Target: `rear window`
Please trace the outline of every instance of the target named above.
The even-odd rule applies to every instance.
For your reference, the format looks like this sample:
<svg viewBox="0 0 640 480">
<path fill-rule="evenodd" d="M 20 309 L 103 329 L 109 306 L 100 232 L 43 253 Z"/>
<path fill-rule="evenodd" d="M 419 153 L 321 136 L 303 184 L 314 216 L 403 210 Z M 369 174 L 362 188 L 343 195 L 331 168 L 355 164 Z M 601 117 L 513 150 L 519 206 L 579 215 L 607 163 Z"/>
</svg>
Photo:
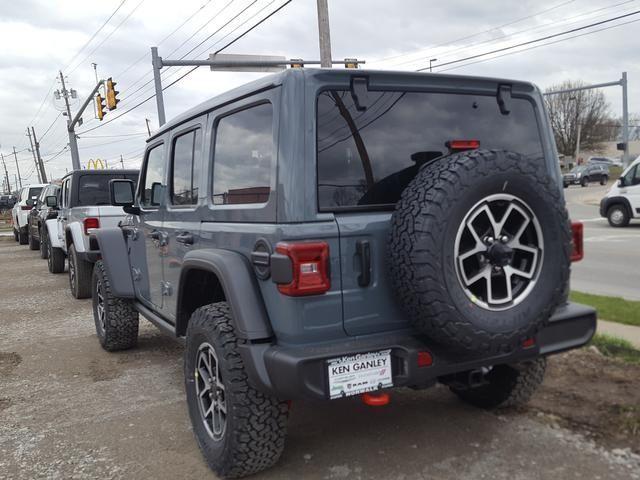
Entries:
<svg viewBox="0 0 640 480">
<path fill-rule="evenodd" d="M 320 93 L 317 103 L 317 155 L 319 208 L 324 211 L 393 206 L 421 166 L 449 153 L 447 143 L 453 140 L 478 140 L 482 149 L 503 149 L 517 152 L 529 159 L 537 159 L 544 155 L 533 106 L 528 100 L 512 98 L 510 114 L 501 115 L 495 96 L 393 91 L 369 92 L 367 110 L 358 111 L 349 91 L 331 90 Z"/>
<path fill-rule="evenodd" d="M 83 175 L 78 178 L 78 206 L 89 206 L 110 205 L 109 186 L 109 181 L 113 179 L 128 179 L 137 184 L 138 174 L 111 174 L 107 175 Z"/>
<path fill-rule="evenodd" d="M 29 190 L 27 200 L 39 197 L 39 196 L 43 189 L 43 187 L 30 187 Z"/>
</svg>

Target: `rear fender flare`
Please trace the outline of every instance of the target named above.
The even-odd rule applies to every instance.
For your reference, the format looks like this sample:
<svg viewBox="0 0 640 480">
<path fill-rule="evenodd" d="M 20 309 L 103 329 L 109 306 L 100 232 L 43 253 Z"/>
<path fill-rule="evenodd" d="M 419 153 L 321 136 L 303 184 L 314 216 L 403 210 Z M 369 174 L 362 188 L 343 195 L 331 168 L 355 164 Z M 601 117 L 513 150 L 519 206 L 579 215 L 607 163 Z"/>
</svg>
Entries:
<svg viewBox="0 0 640 480">
<path fill-rule="evenodd" d="M 238 337 L 243 339 L 252 340 L 264 339 L 272 337 L 273 333 L 271 326 L 257 282 L 248 260 L 240 254 L 232 251 L 220 249 L 202 249 L 187 253 L 184 258 L 180 279 L 180 283 L 177 301 L 176 332 L 184 332 L 189 320 L 186 316 L 182 307 L 184 292 L 185 279 L 190 270 L 196 269 L 208 271 L 216 275 L 222 287 L 226 300 L 231 308 L 235 330 Z"/>
<path fill-rule="evenodd" d="M 67 225 L 65 231 L 67 240 L 66 245 L 67 252 L 71 244 L 73 244 L 75 248 L 76 252 L 86 252 L 83 228 L 80 222 L 72 222 Z M 71 241 L 68 240 L 70 237 Z"/>
</svg>

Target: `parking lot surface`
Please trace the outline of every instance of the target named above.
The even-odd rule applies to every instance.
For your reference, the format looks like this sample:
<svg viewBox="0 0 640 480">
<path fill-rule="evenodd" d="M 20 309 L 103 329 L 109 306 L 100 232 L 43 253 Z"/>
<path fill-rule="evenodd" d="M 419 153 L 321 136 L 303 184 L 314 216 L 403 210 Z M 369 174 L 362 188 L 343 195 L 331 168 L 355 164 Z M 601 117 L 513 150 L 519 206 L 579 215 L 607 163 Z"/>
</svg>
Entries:
<svg viewBox="0 0 640 480">
<path fill-rule="evenodd" d="M 183 392 L 182 346 L 143 321 L 138 349 L 111 355 L 100 348 L 95 335 L 90 300 L 80 301 L 71 298 L 66 275 L 50 275 L 36 253 L 6 238 L 0 240 L 0 268 L 4 280 L 0 302 L 0 479 L 68 478 L 215 478 L 203 461 L 192 434 Z M 251 478 L 270 479 L 382 479 L 549 479 L 553 478 L 640 479 L 640 463 L 627 453 L 614 452 L 591 440 L 548 421 L 548 416 L 533 409 L 495 414 L 465 406 L 443 387 L 422 391 L 400 390 L 393 392 L 391 405 L 377 410 L 363 405 L 358 398 L 322 403 L 295 402 L 292 407 L 286 450 L 277 467 Z"/>
<path fill-rule="evenodd" d="M 585 259 L 572 267 L 571 285 L 573 289 L 584 292 L 605 295 L 622 297 L 631 300 L 640 300 L 640 289 L 638 285 L 638 268 L 640 264 L 640 221 L 634 220 L 625 228 L 611 228 L 606 219 L 599 216 L 599 203 L 610 186 L 591 185 L 588 187 L 572 186 L 564 190 L 570 215 L 573 220 L 582 220 L 584 224 Z"/>
</svg>

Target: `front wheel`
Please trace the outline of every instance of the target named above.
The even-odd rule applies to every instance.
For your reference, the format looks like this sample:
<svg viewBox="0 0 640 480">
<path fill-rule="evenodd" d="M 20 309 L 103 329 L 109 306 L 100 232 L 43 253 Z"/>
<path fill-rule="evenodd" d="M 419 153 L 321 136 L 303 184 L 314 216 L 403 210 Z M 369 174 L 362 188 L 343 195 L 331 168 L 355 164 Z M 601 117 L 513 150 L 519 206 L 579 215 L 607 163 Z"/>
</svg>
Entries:
<svg viewBox="0 0 640 480">
<path fill-rule="evenodd" d="M 625 227 L 629 224 L 630 218 L 627 212 L 627 209 L 623 205 L 619 204 L 610 207 L 607 212 L 607 219 L 610 226 L 618 228 L 621 227 Z"/>
<path fill-rule="evenodd" d="M 102 347 L 108 351 L 115 351 L 128 349 L 137 345 L 139 325 L 139 316 L 133 305 L 133 300 L 113 296 L 111 287 L 102 261 L 97 261 L 94 267 L 92 278 L 92 293 L 93 313 L 97 336 Z"/>
<path fill-rule="evenodd" d="M 608 180 L 608 177 L 604 176 L 601 178 L 600 185 L 602 185 L 603 186 L 607 184 Z"/>
<path fill-rule="evenodd" d="M 28 233 L 26 228 L 19 228 L 18 231 L 18 240 L 20 245 L 24 245 L 28 244 Z"/>
<path fill-rule="evenodd" d="M 40 231 L 40 240 L 39 244 L 40 256 L 43 260 L 48 258 L 48 244 L 47 233 L 46 229 L 44 229 Z"/>
<path fill-rule="evenodd" d="M 65 256 L 63 251 L 61 248 L 53 247 L 50 241 L 47 241 L 47 246 L 48 250 L 47 259 L 49 272 L 54 274 L 63 273 L 65 268 Z"/>
<path fill-rule="evenodd" d="M 273 466 L 278 460 L 284 448 L 289 404 L 274 397 L 260 392 L 251 385 L 238 348 L 238 340 L 235 333 L 229 307 L 225 301 L 200 307 L 191 316 L 186 336 L 185 365 L 185 378 L 188 409 L 198 444 L 210 468 L 218 475 L 225 478 L 236 478 L 252 474 Z"/>
<path fill-rule="evenodd" d="M 18 242 L 19 240 L 19 235 L 18 231 L 14 226 L 13 231 L 13 236 L 15 241 Z"/>
<path fill-rule="evenodd" d="M 32 250 L 38 250 L 40 246 L 40 242 L 34 238 L 30 231 L 28 231 L 28 241 L 29 249 Z"/>
<path fill-rule="evenodd" d="M 587 187 L 589 182 L 587 178 L 583 178 L 581 181 L 581 187 Z"/>
<path fill-rule="evenodd" d="M 484 377 L 485 383 L 480 386 L 468 388 L 451 387 L 452 391 L 461 399 L 467 403 L 481 408 L 490 409 L 520 406 L 526 404 L 543 381 L 546 368 L 546 359 L 542 357 L 532 361 L 527 361 L 510 365 L 499 365 L 492 368 Z"/>
</svg>

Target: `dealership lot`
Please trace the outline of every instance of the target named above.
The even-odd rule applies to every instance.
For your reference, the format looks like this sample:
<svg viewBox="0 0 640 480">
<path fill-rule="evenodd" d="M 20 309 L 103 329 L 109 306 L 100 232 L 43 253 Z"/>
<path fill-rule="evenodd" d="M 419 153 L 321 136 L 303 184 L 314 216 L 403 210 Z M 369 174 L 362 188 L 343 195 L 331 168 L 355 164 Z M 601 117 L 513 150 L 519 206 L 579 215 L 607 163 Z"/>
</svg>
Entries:
<svg viewBox="0 0 640 480">
<path fill-rule="evenodd" d="M 6 238 L 0 240 L 0 263 L 4 277 L 13 281 L 4 285 L 0 305 L 0 479 L 65 478 L 215 478 L 202 459 L 193 437 L 184 399 L 181 344 L 164 336 L 143 321 L 138 349 L 110 355 L 98 346 L 91 313 L 91 301 L 71 298 L 66 275 L 48 275 L 44 262 L 33 252 Z M 639 478 L 640 466 L 633 458 L 624 460 L 577 434 L 556 426 L 533 408 L 520 412 L 488 413 L 463 405 L 443 387 L 424 391 L 399 390 L 393 393 L 391 405 L 379 410 L 364 406 L 358 398 L 322 403 L 293 403 L 287 446 L 280 464 L 255 478 L 425 478 L 448 479 L 507 478 L 535 479 L 552 478 Z"/>
</svg>

